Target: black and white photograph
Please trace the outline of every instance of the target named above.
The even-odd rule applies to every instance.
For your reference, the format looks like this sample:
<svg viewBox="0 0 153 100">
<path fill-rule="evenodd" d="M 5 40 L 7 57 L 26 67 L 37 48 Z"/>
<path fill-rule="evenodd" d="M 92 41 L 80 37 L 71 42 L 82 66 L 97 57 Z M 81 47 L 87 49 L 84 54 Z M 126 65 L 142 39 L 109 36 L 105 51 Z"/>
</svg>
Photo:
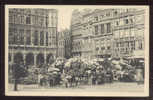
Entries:
<svg viewBox="0 0 153 100">
<path fill-rule="evenodd" d="M 101 5 L 5 5 L 5 95 L 10 96 L 96 96 L 100 97 L 111 96 L 118 96 L 122 97 L 126 96 L 131 97 L 137 96 L 138 97 L 144 97 L 149 96 L 149 23 L 149 6 L 143 6 Z"/>
</svg>

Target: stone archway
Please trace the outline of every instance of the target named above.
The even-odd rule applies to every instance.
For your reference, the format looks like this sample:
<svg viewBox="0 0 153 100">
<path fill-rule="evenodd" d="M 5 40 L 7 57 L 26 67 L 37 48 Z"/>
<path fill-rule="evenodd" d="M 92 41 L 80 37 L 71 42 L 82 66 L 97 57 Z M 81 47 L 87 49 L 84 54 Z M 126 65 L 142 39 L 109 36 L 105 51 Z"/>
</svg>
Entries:
<svg viewBox="0 0 153 100">
<path fill-rule="evenodd" d="M 14 63 L 24 63 L 23 56 L 23 54 L 19 52 L 15 54 L 14 57 Z"/>
<path fill-rule="evenodd" d="M 54 61 L 54 57 L 52 53 L 51 53 L 47 55 L 47 59 L 46 60 L 48 61 L 45 61 L 49 64 L 52 64 Z"/>
<path fill-rule="evenodd" d="M 34 65 L 34 57 L 33 53 L 28 53 L 26 56 L 26 65 Z"/>
<path fill-rule="evenodd" d="M 38 59 L 36 61 L 37 65 L 41 65 L 44 64 L 44 55 L 41 53 L 38 54 L 36 59 Z"/>
</svg>

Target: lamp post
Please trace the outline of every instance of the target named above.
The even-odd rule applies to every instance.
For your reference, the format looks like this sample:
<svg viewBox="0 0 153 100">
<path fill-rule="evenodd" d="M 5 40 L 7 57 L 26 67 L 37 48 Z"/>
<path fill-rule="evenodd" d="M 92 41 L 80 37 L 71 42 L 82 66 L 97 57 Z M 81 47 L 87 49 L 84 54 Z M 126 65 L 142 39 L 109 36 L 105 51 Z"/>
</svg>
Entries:
<svg viewBox="0 0 153 100">
<path fill-rule="evenodd" d="M 13 67 L 14 71 L 14 91 L 15 91 L 19 90 L 17 88 L 18 81 L 17 74 L 16 71 L 17 73 L 16 69 L 17 71 L 17 66 L 19 66 L 18 62 L 20 61 L 16 61 Z M 18 50 L 19 46 L 20 48 L 19 41 L 19 36 L 18 34 L 17 38 L 16 42 L 17 40 L 16 45 L 17 46 L 13 48 L 16 50 Z M 16 60 L 18 60 L 17 58 Z"/>
</svg>

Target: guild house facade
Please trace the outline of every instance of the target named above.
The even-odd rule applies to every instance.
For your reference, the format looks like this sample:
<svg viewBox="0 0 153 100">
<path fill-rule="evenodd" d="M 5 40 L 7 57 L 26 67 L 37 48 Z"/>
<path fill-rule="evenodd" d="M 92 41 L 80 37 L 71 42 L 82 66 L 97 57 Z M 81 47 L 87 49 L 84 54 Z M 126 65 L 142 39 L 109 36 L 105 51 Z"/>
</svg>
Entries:
<svg viewBox="0 0 153 100">
<path fill-rule="evenodd" d="M 9 30 L 8 34 L 9 42 L 9 62 L 13 62 L 12 63 L 19 61 L 27 65 L 39 65 L 43 63 L 50 63 L 48 62 L 56 58 L 57 54 L 57 15 L 58 13 L 56 9 L 20 9 L 12 8 L 10 9 L 9 10 Z"/>
<path fill-rule="evenodd" d="M 71 26 L 72 40 L 72 56 L 79 56 L 90 59 L 96 57 L 100 58 L 111 57 L 121 57 L 140 56 L 144 56 L 144 26 L 145 20 L 144 16 L 145 12 L 143 9 L 134 9 L 131 8 L 127 9 L 96 9 L 94 10 L 86 9 L 82 11 L 74 10 L 72 14 Z"/>
<path fill-rule="evenodd" d="M 58 57 L 66 58 L 67 59 L 71 57 L 71 34 L 69 30 L 67 29 L 65 29 L 59 32 L 58 33 Z"/>
</svg>

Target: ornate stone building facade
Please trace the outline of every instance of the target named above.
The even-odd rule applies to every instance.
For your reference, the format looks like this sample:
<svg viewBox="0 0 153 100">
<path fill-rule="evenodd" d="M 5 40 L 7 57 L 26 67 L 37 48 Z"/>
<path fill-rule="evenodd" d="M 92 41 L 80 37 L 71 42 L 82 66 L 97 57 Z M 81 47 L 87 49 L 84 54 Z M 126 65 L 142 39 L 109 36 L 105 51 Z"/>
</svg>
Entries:
<svg viewBox="0 0 153 100">
<path fill-rule="evenodd" d="M 18 59 L 27 65 L 39 65 L 43 63 L 49 63 L 49 60 L 52 59 L 52 60 L 56 58 L 57 50 L 57 18 L 58 20 L 57 15 L 58 13 L 56 9 L 23 9 L 11 8 L 13 9 L 9 9 L 9 53 L 9 62 L 14 62 L 19 61 L 16 59 Z"/>
<path fill-rule="evenodd" d="M 81 44 L 82 42 L 81 43 L 82 39 L 82 31 L 83 33 L 82 24 L 81 26 L 82 22 L 81 24 L 82 18 L 81 12 L 77 11 L 79 10 L 75 10 L 72 12 L 71 26 L 70 30 L 71 28 L 71 32 L 72 46 L 72 55 L 75 56 L 81 56 Z"/>
<path fill-rule="evenodd" d="M 128 9 L 96 9 L 92 11 L 89 10 L 85 12 L 81 11 L 74 10 L 72 17 L 71 32 L 72 30 L 72 55 L 75 56 L 79 56 L 87 58 L 91 58 L 98 57 L 102 58 L 109 57 L 125 57 L 134 55 L 134 52 L 140 51 L 144 51 L 144 24 L 145 20 L 144 16 L 145 12 L 143 9 L 134 9 L 130 8 Z"/>
<path fill-rule="evenodd" d="M 137 55 L 137 56 L 139 55 L 144 56 L 144 38 L 145 32 L 144 28 L 145 18 L 144 13 L 145 15 L 145 10 L 141 9 L 116 9 L 113 16 L 115 19 L 113 21 L 113 51 L 112 56 L 117 57 L 125 57 Z M 138 53 L 142 52 L 141 53 L 141 54 Z"/>
<path fill-rule="evenodd" d="M 69 30 L 67 29 L 64 30 L 58 33 L 58 57 L 62 57 L 67 59 L 71 57 L 71 34 Z"/>
<path fill-rule="evenodd" d="M 60 57 L 64 58 L 65 56 L 65 38 L 64 40 L 65 35 L 63 31 L 62 32 L 58 32 L 58 57 Z"/>
</svg>

